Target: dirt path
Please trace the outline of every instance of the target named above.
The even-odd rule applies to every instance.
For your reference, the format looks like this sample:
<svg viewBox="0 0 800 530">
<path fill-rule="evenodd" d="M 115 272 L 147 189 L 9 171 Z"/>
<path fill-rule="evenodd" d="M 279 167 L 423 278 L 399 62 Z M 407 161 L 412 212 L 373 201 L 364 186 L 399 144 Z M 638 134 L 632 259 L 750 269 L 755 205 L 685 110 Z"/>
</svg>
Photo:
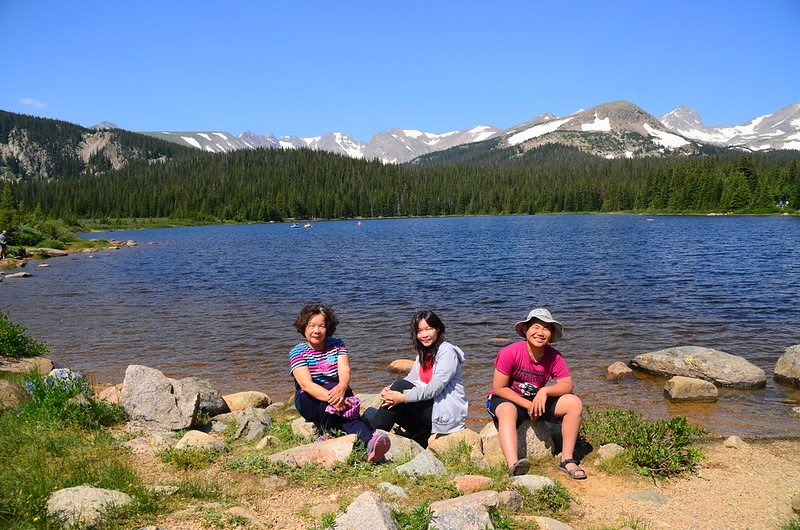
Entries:
<svg viewBox="0 0 800 530">
<path fill-rule="evenodd" d="M 740 448 L 726 448 L 721 441 L 708 444 L 704 450 L 708 457 L 696 474 L 683 478 L 657 482 L 643 477 L 609 475 L 597 471 L 587 459 L 584 466 L 590 475 L 587 481 L 572 481 L 555 469 L 544 473 L 563 484 L 576 499 L 575 511 L 563 520 L 575 529 L 620 529 L 626 526 L 651 530 L 779 529 L 793 518 L 791 499 L 800 494 L 800 439 L 755 441 Z M 212 469 L 183 473 L 175 472 L 151 455 L 135 455 L 139 472 L 160 484 L 178 481 L 194 474 L 222 484 L 227 492 L 235 494 L 238 504 L 251 510 L 258 522 L 248 528 L 303 529 L 312 528 L 319 523 L 319 517 L 310 513 L 309 506 L 335 506 L 339 501 L 353 498 L 364 489 L 357 486 L 346 488 L 337 487 L 308 489 L 287 483 L 284 479 Z M 236 528 L 230 522 L 221 526 L 211 517 L 189 508 L 158 520 L 159 526 L 170 529 Z M 656 499 L 636 500 L 631 494 L 645 494 Z M 405 508 L 417 505 L 422 499 L 410 499 Z M 520 516 L 520 523 L 530 518 Z"/>
</svg>

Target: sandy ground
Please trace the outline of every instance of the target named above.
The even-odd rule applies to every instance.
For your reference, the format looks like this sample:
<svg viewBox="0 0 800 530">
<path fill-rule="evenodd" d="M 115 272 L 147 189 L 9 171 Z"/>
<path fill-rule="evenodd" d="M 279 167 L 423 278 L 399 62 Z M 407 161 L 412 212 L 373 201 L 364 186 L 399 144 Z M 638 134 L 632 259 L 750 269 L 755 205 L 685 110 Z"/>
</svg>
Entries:
<svg viewBox="0 0 800 530">
<path fill-rule="evenodd" d="M 726 448 L 721 441 L 710 443 L 703 448 L 708 458 L 695 474 L 682 478 L 658 481 L 636 476 L 614 476 L 597 471 L 591 463 L 591 454 L 583 463 L 590 477 L 584 481 L 573 481 L 555 469 L 543 473 L 560 481 L 572 494 L 576 500 L 572 514 L 561 519 L 575 529 L 619 529 L 629 525 L 639 529 L 778 529 L 792 519 L 791 498 L 800 495 L 800 439 L 752 441 L 741 448 Z M 321 517 L 313 514 L 315 506 L 335 506 L 340 500 L 352 498 L 361 492 L 359 488 L 306 489 L 301 485 L 288 484 L 284 479 L 221 470 L 217 466 L 202 471 L 176 472 L 151 455 L 134 455 L 138 471 L 150 482 L 160 484 L 173 483 L 190 476 L 199 475 L 222 484 L 226 491 L 235 495 L 238 505 L 251 511 L 255 519 L 248 528 L 304 529 L 318 526 Z M 199 509 L 188 506 L 159 520 L 159 527 L 166 529 L 236 528 L 228 517 L 212 507 Z M 660 501 L 635 499 L 628 495 L 643 492 L 656 492 L 664 497 Z M 417 505 L 420 500 L 409 500 L 406 507 Z M 519 522 L 524 523 L 529 517 L 521 517 Z"/>
</svg>

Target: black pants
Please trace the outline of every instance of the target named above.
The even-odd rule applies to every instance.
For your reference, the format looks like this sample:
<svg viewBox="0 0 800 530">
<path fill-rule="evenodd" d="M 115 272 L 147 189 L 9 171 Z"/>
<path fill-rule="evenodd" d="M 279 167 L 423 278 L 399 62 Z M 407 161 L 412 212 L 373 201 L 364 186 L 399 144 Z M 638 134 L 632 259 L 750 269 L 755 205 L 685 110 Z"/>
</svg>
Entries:
<svg viewBox="0 0 800 530">
<path fill-rule="evenodd" d="M 371 420 L 371 425 L 374 429 L 391 430 L 396 424 L 403 428 L 406 436 L 413 439 L 425 448 L 432 429 L 432 412 L 433 400 L 398 404 L 391 408 L 381 407 Z M 390 389 L 401 392 L 414 387 L 411 382 L 401 379 L 391 384 Z"/>
<path fill-rule="evenodd" d="M 360 417 L 351 420 L 336 414 L 332 414 L 325 412 L 328 403 L 317 399 L 304 392 L 298 390 L 295 395 L 295 407 L 304 419 L 315 424 L 319 430 L 323 432 L 334 429 L 343 431 L 348 434 L 356 434 L 366 447 L 372 436 L 374 431 Z M 347 396 L 353 396 L 352 390 L 348 389 L 346 393 Z"/>
</svg>

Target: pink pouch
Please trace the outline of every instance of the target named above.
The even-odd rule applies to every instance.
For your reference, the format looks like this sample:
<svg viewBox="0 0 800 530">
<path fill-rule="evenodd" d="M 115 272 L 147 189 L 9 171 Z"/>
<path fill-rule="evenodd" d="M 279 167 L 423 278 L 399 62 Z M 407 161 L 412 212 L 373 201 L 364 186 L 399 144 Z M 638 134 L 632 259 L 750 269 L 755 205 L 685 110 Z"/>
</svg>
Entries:
<svg viewBox="0 0 800 530">
<path fill-rule="evenodd" d="M 360 415 L 360 410 L 361 400 L 355 396 L 350 396 L 345 399 L 345 404 L 348 406 L 340 412 L 330 405 L 327 405 L 325 412 L 331 414 L 339 415 L 349 419 L 357 419 Z"/>
</svg>

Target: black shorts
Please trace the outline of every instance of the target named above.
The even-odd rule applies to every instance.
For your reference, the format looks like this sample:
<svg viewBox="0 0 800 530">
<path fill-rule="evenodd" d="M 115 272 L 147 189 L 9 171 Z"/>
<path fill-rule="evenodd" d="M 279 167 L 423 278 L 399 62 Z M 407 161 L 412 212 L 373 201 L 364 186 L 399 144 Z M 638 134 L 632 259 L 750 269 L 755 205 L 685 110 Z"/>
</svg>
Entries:
<svg viewBox="0 0 800 530">
<path fill-rule="evenodd" d="M 512 401 L 493 394 L 486 402 L 487 411 L 493 420 L 495 427 L 498 427 L 498 419 L 495 412 L 499 405 L 506 402 L 511 403 L 517 408 L 517 417 L 516 426 L 518 427 L 526 420 L 530 419 L 527 409 L 518 405 Z M 557 422 L 561 419 L 555 416 L 555 411 L 556 405 L 560 396 L 548 396 L 546 400 L 545 409 L 544 413 L 537 420 L 551 422 Z"/>
</svg>

